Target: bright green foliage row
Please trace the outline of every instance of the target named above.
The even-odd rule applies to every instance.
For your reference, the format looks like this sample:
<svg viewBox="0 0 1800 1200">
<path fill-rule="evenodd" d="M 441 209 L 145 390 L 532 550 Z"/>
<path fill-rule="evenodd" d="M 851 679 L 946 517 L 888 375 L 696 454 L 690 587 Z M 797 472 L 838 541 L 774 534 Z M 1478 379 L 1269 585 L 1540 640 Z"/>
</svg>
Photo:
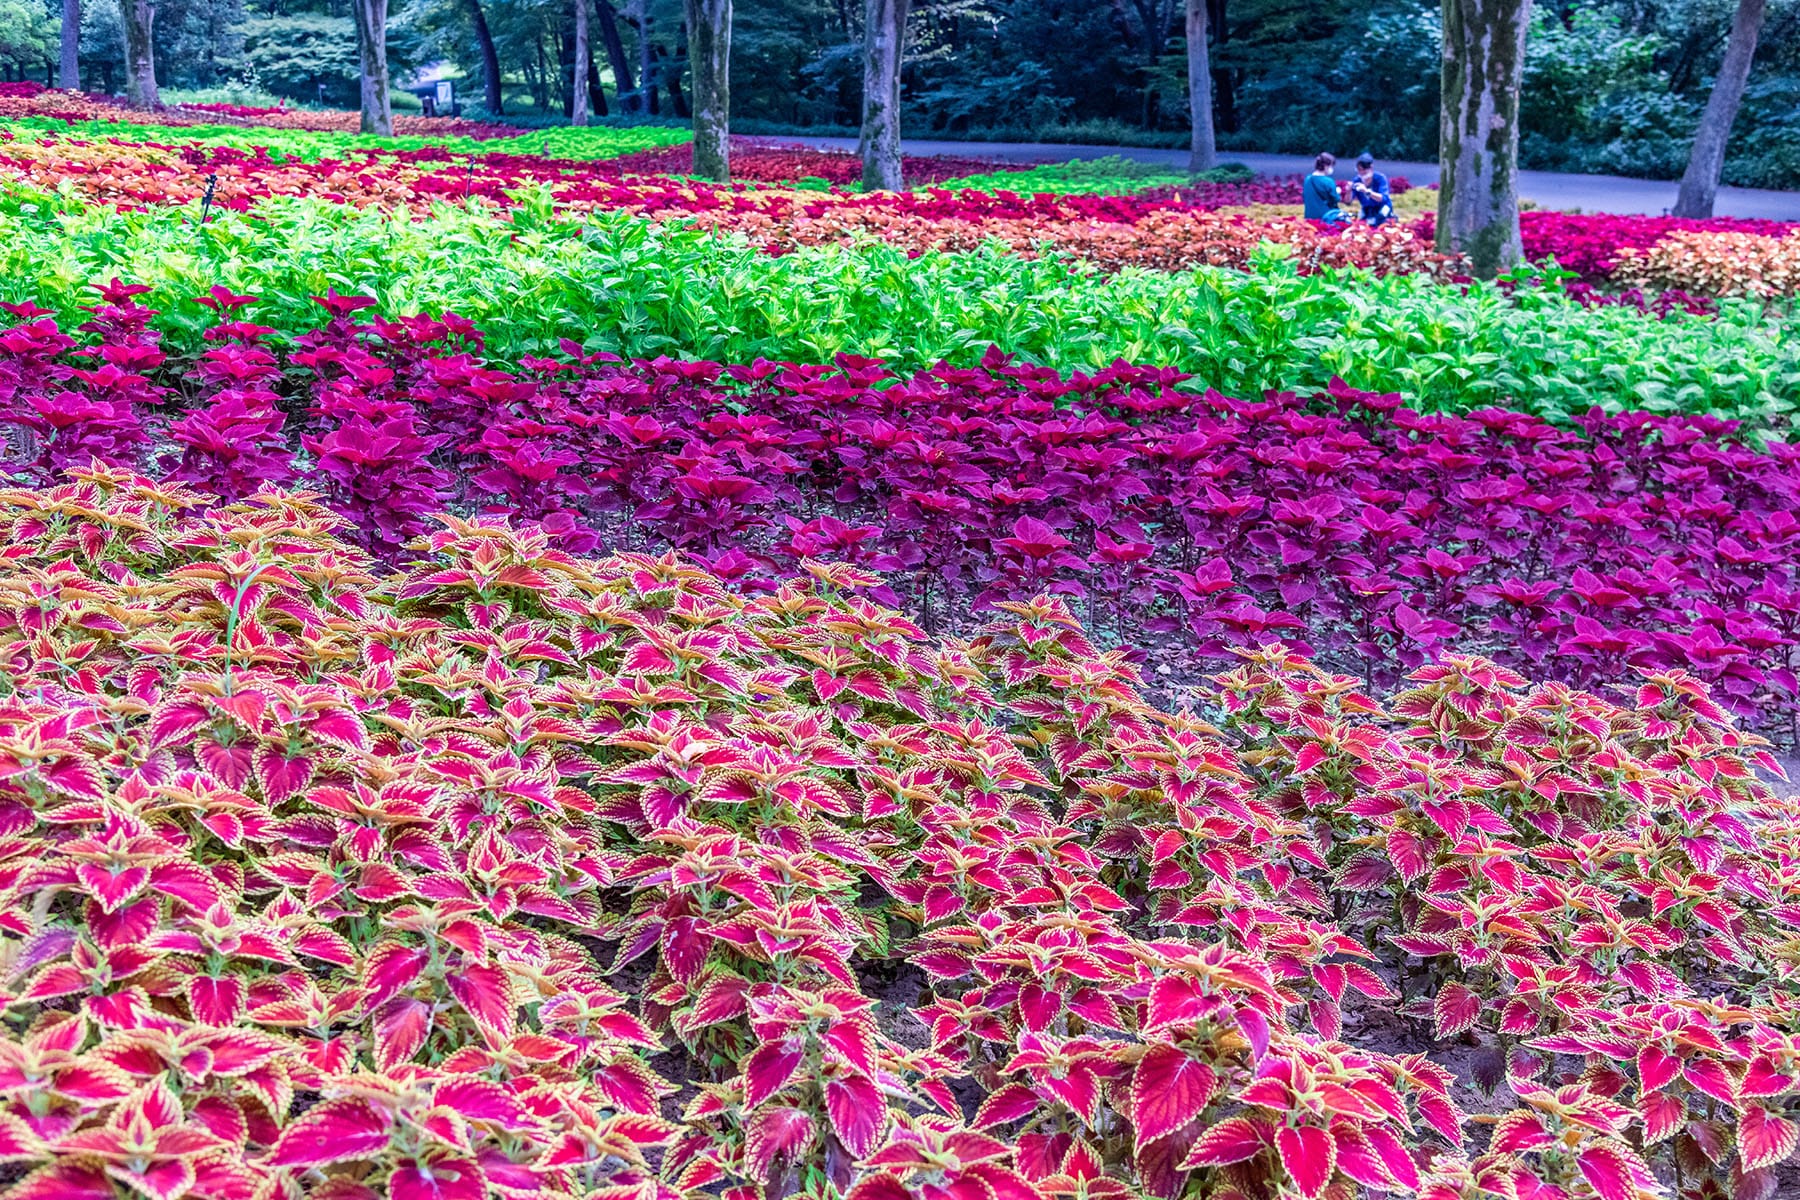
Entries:
<svg viewBox="0 0 1800 1200">
<path fill-rule="evenodd" d="M 225 213 L 203 227 L 180 209 L 121 214 L 17 189 L 0 191 L 0 295 L 56 308 L 66 321 L 93 299 L 89 283 L 113 277 L 146 284 L 174 342 L 191 347 L 215 315 L 190 300 L 217 284 L 263 297 L 253 317 L 284 332 L 312 328 L 320 313 L 309 297 L 327 292 L 374 295 L 389 315 L 452 309 L 480 325 L 499 355 L 552 352 L 562 337 L 633 356 L 672 355 L 743 363 L 757 357 L 824 362 L 840 351 L 879 356 L 903 367 L 976 360 L 989 345 L 1066 369 L 1096 367 L 1118 358 L 1177 367 L 1228 394 L 1317 387 L 1336 375 L 1361 388 L 1402 392 L 1415 407 L 1456 411 L 1498 403 L 1565 420 L 1590 408 L 1701 412 L 1757 420 L 1790 413 L 1800 398 L 1800 349 L 1784 320 L 1746 302 L 1725 302 L 1716 320 L 1675 315 L 1663 321 L 1621 308 L 1585 309 L 1557 293 L 1450 287 L 1418 277 L 1335 272 L 1300 277 L 1272 246 L 1245 272 L 1209 268 L 1181 273 L 1125 271 L 1109 276 L 1057 259 L 1026 260 L 1001 251 L 910 257 L 888 246 L 808 249 L 773 259 L 746 243 L 612 212 L 578 225 L 553 217 L 541 195 L 515 209 L 510 221 L 478 208 L 442 206 L 424 219 L 296 198 L 263 202 L 251 217 Z"/>
<path fill-rule="evenodd" d="M 1043 193 L 1120 195 L 1161 187 L 1185 185 L 1191 181 L 1185 174 L 1115 156 L 1100 159 L 1036 165 L 1027 169 L 977 174 L 950 180 L 933 186 L 954 190 L 1013 191 L 1022 195 Z"/>
<path fill-rule="evenodd" d="M 1256 174 L 1240 164 L 1230 164 L 1193 176 L 1157 165 L 1114 156 L 1100 158 L 1039 165 L 1027 169 L 971 175 L 932 185 L 953 190 L 1012 191 L 1025 196 L 1038 193 L 1120 195 L 1164 187 L 1178 187 L 1200 182 L 1249 182 Z"/>
<path fill-rule="evenodd" d="M 48 136 L 89 140 L 115 139 L 163 144 L 198 143 L 248 150 L 265 147 L 276 157 L 314 160 L 358 149 L 410 150 L 437 148 L 455 154 L 507 153 L 540 155 L 579 160 L 599 160 L 690 141 L 690 130 L 657 126 L 611 127 L 558 127 L 526 131 L 516 137 L 481 140 L 467 137 L 405 136 L 385 137 L 371 134 L 215 124 L 165 125 L 93 120 L 73 122 L 37 117 L 6 121 L 6 129 L 21 140 L 39 141 Z"/>
</svg>

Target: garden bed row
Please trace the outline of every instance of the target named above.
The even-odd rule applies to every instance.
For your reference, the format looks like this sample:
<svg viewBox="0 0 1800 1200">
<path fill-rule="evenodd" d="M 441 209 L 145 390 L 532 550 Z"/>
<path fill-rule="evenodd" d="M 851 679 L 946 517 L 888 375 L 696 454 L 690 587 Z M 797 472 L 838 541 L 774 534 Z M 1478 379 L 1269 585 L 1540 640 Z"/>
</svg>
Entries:
<svg viewBox="0 0 1800 1200">
<path fill-rule="evenodd" d="M 1366 391 L 1399 391 L 1412 408 L 1456 411 L 1497 403 L 1568 425 L 1590 408 L 1708 413 L 1782 427 L 1800 395 L 1800 350 L 1781 316 L 1757 302 L 1721 300 L 1713 317 L 1649 320 L 1621 305 L 1594 307 L 1551 275 L 1515 288 L 1443 285 L 1421 276 L 1327 269 L 1305 274 L 1282 247 L 1263 246 L 1242 269 L 1105 272 L 1065 259 L 1029 259 L 993 248 L 971 253 L 910 252 L 878 244 L 804 248 L 773 258 L 742 240 L 683 230 L 675 223 L 600 211 L 569 222 L 539 197 L 502 216 L 477 206 L 442 205 L 424 217 L 309 198 L 270 198 L 249 214 L 164 208 L 126 214 L 27 188 L 0 188 L 0 297 L 50 306 L 72 328 L 93 296 L 85 281 L 118 277 L 148 284 L 160 327 L 185 354 L 214 318 L 191 299 L 216 284 L 263 296 L 259 318 L 291 337 L 317 324 L 310 297 L 327 291 L 380 296 L 391 311 L 456 311 L 479 324 L 499 358 L 551 352 L 563 338 L 630 357 L 672 356 L 744 363 L 759 357 L 824 363 L 840 352 L 881 357 L 908 371 L 943 361 L 974 366 L 990 345 L 1063 370 L 1099 368 L 1119 358 L 1170 365 L 1230 395 L 1324 388 L 1335 375 Z"/>
<path fill-rule="evenodd" d="M 435 527 L 408 574 L 388 578 L 338 537 L 361 524 L 301 493 L 219 510 L 180 485 L 92 467 L 54 490 L 0 492 L 0 812 L 0 938 L 9 949 L 4 1129 L 16 1200 L 298 1194 L 438 1200 L 549 1194 L 753 1199 L 823 1179 L 852 1200 L 1240 1195 L 1569 1196 L 1653 1200 L 1672 1179 L 1701 1194 L 1770 1200 L 1800 1136 L 1800 1036 L 1790 998 L 1768 986 L 1791 970 L 1796 810 L 1753 779 L 1761 755 L 1681 672 L 1642 676 L 1620 704 L 1526 681 L 1476 659 L 1423 668 L 1387 705 L 1281 651 L 1256 654 L 1204 692 L 1218 726 L 1150 707 L 1119 657 L 1097 651 L 1056 599 L 1012 605 L 969 641 L 937 641 L 860 595 L 860 574 L 842 566 L 751 593 L 672 557 L 571 558 L 496 519 Z"/>
<path fill-rule="evenodd" d="M 1335 230 L 1278 207 L 1298 202 L 1298 179 L 1206 184 L 1135 195 L 1035 194 L 954 190 L 954 178 L 981 164 L 955 159 L 908 159 L 908 179 L 927 185 L 950 180 L 951 188 L 921 193 L 859 194 L 717 186 L 665 177 L 685 167 L 686 144 L 588 161 L 525 153 L 454 154 L 441 148 L 343 150 L 343 157 L 305 158 L 231 146 L 121 141 L 80 142 L 49 138 L 6 145 L 0 153 L 0 172 L 26 185 L 71 189 L 91 202 L 123 207 L 200 202 L 241 210 L 270 195 L 318 195 L 341 203 L 401 205 L 478 198 L 508 207 L 534 189 L 545 189 L 557 208 L 574 213 L 617 210 L 683 221 L 701 229 L 741 234 L 773 253 L 801 246 L 879 240 L 910 250 L 965 251 L 996 243 L 1024 255 L 1049 251 L 1081 258 L 1111 271 L 1131 265 L 1173 271 L 1202 264 L 1242 268 L 1265 241 L 1287 245 L 1307 270 L 1352 266 L 1457 279 L 1465 265 L 1434 250 L 1430 215 L 1374 231 L 1359 225 Z M 1535 262 L 1555 261 L 1592 285 L 1708 296 L 1786 297 L 1800 290 L 1800 237 L 1789 223 L 1724 219 L 1703 221 L 1530 212 L 1522 219 L 1527 255 Z M 777 182 L 813 174 L 841 184 L 860 169 L 852 156 L 745 142 L 734 160 L 739 180 Z"/>
<path fill-rule="evenodd" d="M 1387 688 L 1441 646 L 1483 654 L 1532 676 L 1599 688 L 1635 667 L 1688 670 L 1712 684 L 1727 707 L 1787 740 L 1793 736 L 1800 619 L 1800 452 L 1780 441 L 1755 449 L 1729 421 L 1590 413 L 1572 430 L 1504 409 L 1422 416 L 1388 396 L 1335 384 L 1323 393 L 1240 400 L 1176 389 L 1178 371 L 1123 366 L 1074 377 L 991 354 L 980 367 L 896 376 L 875 362 L 841 357 L 834 367 L 663 361 L 628 364 L 567 345 L 557 357 L 488 362 L 477 329 L 458 318 L 359 321 L 369 300 L 328 299 L 331 320 L 279 351 L 241 314 L 253 301 L 217 288 L 208 301 L 226 317 L 197 361 L 169 363 L 132 288 L 114 287 L 76 338 L 17 305 L 23 323 L 0 337 L 11 472 L 38 486 L 91 459 L 162 472 L 230 500 L 305 479 L 356 523 L 350 537 L 391 558 L 441 510 L 507 513 L 544 524 L 570 550 L 684 550 L 726 577 L 795 575 L 807 557 L 847 562 L 885 573 L 881 596 L 932 632 L 972 629 L 994 603 L 1048 593 L 1072 598 L 1095 633 L 1153 663 L 1158 686 L 1173 690 L 1229 663 L 1236 649 L 1283 637 L 1327 664 Z"/>
</svg>

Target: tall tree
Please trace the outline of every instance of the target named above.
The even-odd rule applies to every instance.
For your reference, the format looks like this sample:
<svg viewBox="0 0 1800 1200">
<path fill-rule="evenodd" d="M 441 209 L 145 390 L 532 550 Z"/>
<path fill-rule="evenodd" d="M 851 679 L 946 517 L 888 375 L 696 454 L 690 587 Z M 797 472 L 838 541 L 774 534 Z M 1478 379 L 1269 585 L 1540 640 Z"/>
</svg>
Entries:
<svg viewBox="0 0 1800 1200">
<path fill-rule="evenodd" d="M 81 19 L 81 0 L 62 0 L 62 20 L 60 36 L 60 69 L 58 86 L 64 89 L 76 90 L 80 88 L 79 67 L 79 50 Z"/>
<path fill-rule="evenodd" d="M 127 93 L 133 105 L 148 108 L 156 107 L 160 102 L 155 69 L 153 31 L 156 8 L 155 0 L 122 0 L 120 7 L 124 26 L 126 49 Z"/>
<path fill-rule="evenodd" d="M 860 143 L 863 190 L 899 190 L 903 187 L 899 104 L 901 67 L 910 0 L 865 0 L 864 57 L 864 89 Z"/>
<path fill-rule="evenodd" d="M 586 126 L 589 122 L 589 101 L 588 76 L 592 69 L 591 52 L 589 38 L 589 0 L 574 0 L 573 66 L 571 84 L 571 123 L 576 126 Z"/>
<path fill-rule="evenodd" d="M 360 100 L 362 132 L 392 136 L 393 125 L 386 43 L 388 0 L 350 0 L 356 27 L 361 73 Z"/>
<path fill-rule="evenodd" d="M 1738 0 L 1723 59 L 1698 126 L 1673 213 L 1674 217 L 1705 218 L 1712 217 L 1731 128 L 1736 118 L 1754 58 L 1766 9 L 1766 0 Z"/>
<path fill-rule="evenodd" d="M 1213 82 L 1208 49 L 1208 0 L 1186 0 L 1185 32 L 1187 47 L 1188 86 L 1191 129 L 1189 171 L 1193 174 L 1212 169 L 1218 162 L 1213 109 Z"/>
<path fill-rule="evenodd" d="M 615 92 L 623 112 L 643 112 L 644 104 L 642 96 L 637 94 L 630 60 L 626 54 L 618 26 L 618 16 L 610 0 L 595 0 L 602 42 L 615 77 Z"/>
<path fill-rule="evenodd" d="M 1531 0 L 1443 0 L 1442 80 L 1440 130 L 1440 186 L 1436 237 L 1439 250 L 1467 254 L 1478 277 L 1490 279 L 1522 258 L 1517 182 L 1521 83 Z"/>
<path fill-rule="evenodd" d="M 629 0 L 628 18 L 637 30 L 639 57 L 639 86 L 648 112 L 652 115 L 659 115 L 656 67 L 651 33 L 652 23 L 648 0 Z"/>
<path fill-rule="evenodd" d="M 684 0 L 687 34 L 694 135 L 693 168 L 696 175 L 723 182 L 729 178 L 729 63 L 733 11 L 732 0 Z"/>
<path fill-rule="evenodd" d="M 484 91 L 484 106 L 490 115 L 501 115 L 503 111 L 503 93 L 501 72 L 496 44 L 480 0 L 465 0 L 473 27 L 482 63 Z"/>
</svg>

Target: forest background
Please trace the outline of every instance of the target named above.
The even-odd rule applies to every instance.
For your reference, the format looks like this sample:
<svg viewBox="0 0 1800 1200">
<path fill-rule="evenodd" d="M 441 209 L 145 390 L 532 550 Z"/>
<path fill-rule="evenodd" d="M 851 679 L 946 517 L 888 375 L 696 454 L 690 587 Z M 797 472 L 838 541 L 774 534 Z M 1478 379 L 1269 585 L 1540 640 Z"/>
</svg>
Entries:
<svg viewBox="0 0 1800 1200">
<path fill-rule="evenodd" d="M 909 137 L 1182 146 L 1188 137 L 1182 4 L 1175 0 L 917 0 L 911 11 L 903 78 L 903 127 Z M 1372 152 L 1384 159 L 1433 159 L 1438 150 L 1440 6 L 1415 0 L 1208 0 L 1220 150 Z M 1536 5 L 1523 84 L 1522 167 L 1665 178 L 1679 176 L 1730 26 L 1733 0 L 1591 0 Z M 155 25 L 157 68 L 169 100 L 266 101 L 355 106 L 359 65 L 348 0 L 160 0 Z M 387 39 L 396 81 L 423 65 L 446 65 L 460 80 L 465 116 L 486 116 L 483 25 L 503 84 L 498 100 L 507 120 L 529 124 L 566 118 L 574 56 L 573 5 L 566 0 L 394 0 Z M 855 133 L 861 106 L 863 5 L 852 0 L 745 0 L 736 11 L 731 64 L 732 128 L 740 133 Z M 594 107 L 617 119 L 680 122 L 688 115 L 686 38 L 681 0 L 597 0 Z M 1772 0 L 1727 160 L 1723 181 L 1746 186 L 1800 188 L 1800 0 Z M 55 0 L 0 0 L 0 75 L 49 81 L 58 52 Z M 124 44 L 117 0 L 88 0 L 82 12 L 82 86 L 113 93 L 125 88 Z"/>
</svg>

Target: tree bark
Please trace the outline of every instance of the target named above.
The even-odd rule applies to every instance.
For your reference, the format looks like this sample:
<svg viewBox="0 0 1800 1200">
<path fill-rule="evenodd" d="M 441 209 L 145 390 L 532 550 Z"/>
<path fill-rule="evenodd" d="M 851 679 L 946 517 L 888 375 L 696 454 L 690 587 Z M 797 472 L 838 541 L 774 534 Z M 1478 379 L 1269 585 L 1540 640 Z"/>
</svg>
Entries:
<svg viewBox="0 0 1800 1200">
<path fill-rule="evenodd" d="M 352 0 L 353 15 L 355 19 L 361 72 L 360 100 L 362 132 L 390 136 L 394 133 L 385 37 L 388 15 L 388 0 Z"/>
<path fill-rule="evenodd" d="M 589 34 L 589 0 L 574 0 L 574 27 L 573 46 L 574 58 L 571 85 L 571 123 L 577 126 L 586 126 L 589 122 L 589 98 L 588 77 L 592 70 L 592 61 Z"/>
<path fill-rule="evenodd" d="M 1233 69 L 1215 62 L 1212 66 L 1214 82 L 1215 126 L 1227 133 L 1236 132 L 1238 127 L 1235 106 L 1235 82 Z M 1208 0 L 1208 20 L 1213 46 L 1223 49 L 1230 40 L 1230 28 L 1227 12 L 1228 0 Z"/>
<path fill-rule="evenodd" d="M 496 46 L 480 0 L 465 0 L 469 11 L 482 61 L 484 92 L 484 106 L 491 115 L 501 115 L 503 111 L 502 79 Z"/>
<path fill-rule="evenodd" d="M 1723 59 L 1699 123 L 1673 211 L 1675 217 L 1706 218 L 1712 217 L 1730 133 L 1740 106 L 1766 12 L 1766 0 L 1738 0 Z"/>
<path fill-rule="evenodd" d="M 657 60 L 657 76 L 667 89 L 674 117 L 685 118 L 692 116 L 681 86 L 681 69 L 671 61 L 665 48 L 660 45 L 653 44 L 652 48 Z"/>
<path fill-rule="evenodd" d="M 910 0 L 865 0 L 864 59 L 864 89 L 860 145 L 863 190 L 899 190 L 903 188 L 900 119 L 900 72 Z"/>
<path fill-rule="evenodd" d="M 687 28 L 694 135 L 693 172 L 699 176 L 721 182 L 729 180 L 729 60 L 733 13 L 732 0 L 684 0 Z"/>
<path fill-rule="evenodd" d="M 156 6 L 153 0 L 122 0 L 121 7 L 126 45 L 127 95 L 132 104 L 146 108 L 156 107 L 160 102 L 155 72 L 153 30 Z"/>
<path fill-rule="evenodd" d="M 1217 150 L 1214 124 L 1212 80 L 1208 46 L 1208 0 L 1186 0 L 1185 34 L 1186 38 L 1191 136 L 1189 174 L 1212 169 L 1217 163 Z"/>
<path fill-rule="evenodd" d="M 647 0 L 630 0 L 629 16 L 638 33 L 639 67 L 639 87 L 649 113 L 660 116 L 657 89 L 656 65 L 654 59 L 654 48 L 651 38 L 652 23 Z"/>
<path fill-rule="evenodd" d="M 587 58 L 587 74 L 586 85 L 589 97 L 590 110 L 593 115 L 604 118 L 610 114 L 596 59 L 591 52 Z"/>
<path fill-rule="evenodd" d="M 79 49 L 81 18 L 81 0 L 62 0 L 62 22 L 60 40 L 60 70 L 58 86 L 64 89 L 78 90 L 80 86 L 79 69 Z"/>
<path fill-rule="evenodd" d="M 644 107 L 642 97 L 636 94 L 632 68 L 619 32 L 616 12 L 610 0 L 595 0 L 602 42 L 615 77 L 615 93 L 622 112 L 640 112 Z"/>
<path fill-rule="evenodd" d="M 1443 0 L 1442 93 L 1440 135 L 1440 185 L 1436 239 L 1440 251 L 1466 253 L 1478 278 L 1491 278 L 1517 263 L 1522 256 L 1517 183 L 1520 93 L 1531 0 Z"/>
</svg>

